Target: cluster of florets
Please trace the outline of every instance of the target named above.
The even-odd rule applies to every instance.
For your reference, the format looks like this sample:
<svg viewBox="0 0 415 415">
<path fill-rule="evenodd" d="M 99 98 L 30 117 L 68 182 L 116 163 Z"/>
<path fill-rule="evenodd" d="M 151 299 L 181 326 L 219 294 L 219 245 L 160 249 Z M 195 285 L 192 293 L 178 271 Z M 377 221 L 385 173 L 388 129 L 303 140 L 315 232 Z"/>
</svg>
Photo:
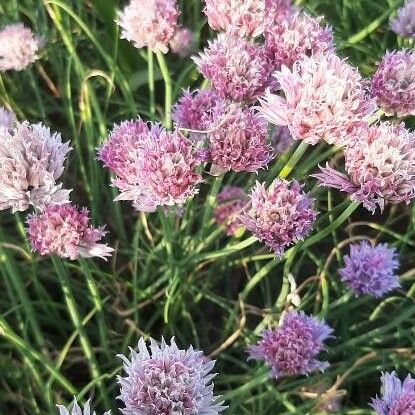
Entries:
<svg viewBox="0 0 415 415">
<path fill-rule="evenodd" d="M 242 38 L 228 34 L 220 34 L 215 41 L 209 41 L 209 46 L 197 57 L 193 58 L 201 74 L 211 82 L 213 89 L 217 92 L 220 97 L 238 102 L 254 100 L 264 93 L 265 89 L 270 86 L 272 82 L 271 78 L 272 66 L 266 56 L 264 48 L 254 43 Z"/>
<path fill-rule="evenodd" d="M 415 196 L 415 134 L 407 130 L 403 124 L 397 125 L 384 122 L 379 124 L 364 128 L 358 131 L 358 136 L 355 141 L 344 149 L 346 175 L 341 173 L 330 167 L 320 168 L 320 173 L 313 175 L 324 185 L 349 193 L 354 201 L 361 202 L 369 211 L 374 212 L 377 206 L 383 211 L 386 201 L 393 204 L 402 203 L 409 203 Z"/>
<path fill-rule="evenodd" d="M 192 32 L 187 28 L 182 27 L 177 29 L 174 35 L 170 41 L 170 48 L 172 52 L 180 56 L 180 57 L 184 57 L 188 56 L 191 52 L 193 47 L 194 40 Z"/>
<path fill-rule="evenodd" d="M 170 132 L 156 124 L 146 123 L 140 120 L 125 122 L 114 128 L 107 141 L 99 150 L 99 158 L 116 176 L 112 183 L 122 192 L 115 200 L 131 200 L 136 210 L 149 212 L 155 211 L 157 207 L 182 206 L 186 200 L 197 193 L 196 185 L 201 181 L 201 176 L 195 170 L 198 164 L 191 141 L 178 131 Z"/>
<path fill-rule="evenodd" d="M 391 19 L 390 25 L 392 30 L 397 34 L 403 37 L 415 38 L 415 0 L 406 0 L 404 6 L 397 10 L 397 16 Z"/>
<path fill-rule="evenodd" d="M 371 295 L 375 297 L 380 297 L 394 289 L 400 286 L 396 271 L 399 265 L 395 249 L 389 247 L 385 244 L 379 244 L 371 247 L 367 241 L 363 241 L 359 244 L 350 246 L 350 254 L 344 257 L 345 267 L 339 270 L 342 280 L 347 286 L 356 296 L 363 295 Z"/>
<path fill-rule="evenodd" d="M 381 61 L 375 74 L 372 79 L 372 93 L 377 99 L 379 105 L 386 115 L 396 115 L 400 117 L 415 115 L 415 51 L 409 50 L 387 52 Z"/>
<path fill-rule="evenodd" d="M 355 129 L 365 125 L 376 109 L 375 100 L 369 98 L 364 84 L 359 72 L 333 53 L 302 58 L 294 64 L 292 69 L 283 66 L 281 70 L 276 72 L 275 76 L 283 93 L 284 97 L 268 92 L 264 98 L 260 99 L 261 105 L 260 111 L 268 121 L 276 125 L 287 126 L 294 140 L 302 140 L 310 144 L 314 145 L 324 139 L 330 144 L 343 145 L 349 141 Z"/>
<path fill-rule="evenodd" d="M 255 235 L 259 240 L 263 242 L 279 256 L 281 256 L 286 248 L 293 243 L 303 239 L 308 234 L 311 229 L 315 219 L 316 213 L 313 208 L 313 200 L 306 194 L 302 190 L 302 186 L 295 181 L 288 182 L 288 181 L 276 179 L 267 190 L 264 183 L 259 183 L 252 189 L 250 204 L 241 216 L 241 220 L 245 227 Z"/>
<path fill-rule="evenodd" d="M 313 317 L 308 316 L 301 312 L 288 312 L 283 318 L 281 325 L 275 329 L 267 330 L 262 334 L 261 339 L 257 344 L 249 348 L 249 352 L 250 358 L 260 361 L 264 361 L 271 369 L 271 376 L 277 379 L 285 376 L 304 375 L 316 371 L 323 371 L 329 366 L 328 362 L 322 362 L 317 359 L 318 354 L 324 349 L 324 341 L 331 336 L 332 330 L 329 326 Z"/>
<path fill-rule="evenodd" d="M 10 111 L 3 107 L 0 107 L 0 128 L 3 128 L 9 131 L 11 131 L 15 122 L 15 117 L 14 113 Z"/>
<path fill-rule="evenodd" d="M 42 44 L 41 38 L 34 35 L 32 31 L 21 23 L 17 23 L 6 26 L 0 32 L 0 72 L 10 70 L 21 71 L 38 59 L 38 52 Z"/>
<path fill-rule="evenodd" d="M 294 144 L 294 140 L 292 138 L 288 127 L 284 126 L 274 126 L 272 133 L 271 132 L 270 144 L 274 151 L 277 156 L 287 151 Z"/>
</svg>

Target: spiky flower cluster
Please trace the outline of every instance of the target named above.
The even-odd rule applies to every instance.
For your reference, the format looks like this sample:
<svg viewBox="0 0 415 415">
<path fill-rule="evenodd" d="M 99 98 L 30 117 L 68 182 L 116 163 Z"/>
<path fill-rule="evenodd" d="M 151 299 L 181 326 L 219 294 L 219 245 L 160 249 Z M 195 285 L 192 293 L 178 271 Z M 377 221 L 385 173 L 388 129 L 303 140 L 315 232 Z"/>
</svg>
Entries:
<svg viewBox="0 0 415 415">
<path fill-rule="evenodd" d="M 347 175 L 341 173 L 329 167 L 320 168 L 320 173 L 314 175 L 323 185 L 335 188 L 351 194 L 352 200 L 362 203 L 371 212 L 375 212 L 377 205 L 383 211 L 386 202 L 394 204 L 405 202 L 409 203 L 415 196 L 415 134 L 407 130 L 403 124 L 395 125 L 386 122 L 361 129 L 359 133 L 359 138 L 351 145 L 345 148 L 345 167 Z"/>
<path fill-rule="evenodd" d="M 291 136 L 289 129 L 285 126 L 274 126 L 271 136 L 270 143 L 276 155 L 281 154 L 285 152 L 293 145 L 294 141 Z"/>
<path fill-rule="evenodd" d="M 29 28 L 25 27 L 23 23 L 15 23 L 7 26 L 0 30 L 0 71 L 5 71 L 12 70 L 19 71 L 24 69 L 38 58 L 37 54 L 42 44 L 41 38 L 35 36 Z"/>
<path fill-rule="evenodd" d="M 89 213 L 86 208 L 79 210 L 71 204 L 66 204 L 62 205 L 52 205 L 48 206 L 41 213 L 30 215 L 27 221 L 28 225 L 28 234 L 32 249 L 42 255 L 56 255 L 74 260 L 80 257 L 100 257 L 104 259 L 112 254 L 113 249 L 99 242 L 106 233 L 103 227 L 95 228 L 90 225 Z"/>
<path fill-rule="evenodd" d="M 114 128 L 108 140 L 99 150 L 99 157 L 106 167 L 110 168 L 116 176 L 112 183 L 122 192 L 115 200 L 131 200 L 136 210 L 149 212 L 155 211 L 158 206 L 182 206 L 186 200 L 197 193 L 196 185 L 201 181 L 201 176 L 195 172 L 198 162 L 194 154 L 192 143 L 178 131 L 169 132 L 157 124 L 145 123 L 140 119 L 133 121 L 125 122 Z"/>
<path fill-rule="evenodd" d="M 386 115 L 396 115 L 400 117 L 415 115 L 415 51 L 409 50 L 400 50 L 386 53 L 379 65 L 377 70 L 372 79 L 372 93 L 378 99 L 378 104 L 384 111 Z"/>
<path fill-rule="evenodd" d="M 123 360 L 125 377 L 118 376 L 118 381 L 121 386 L 119 398 L 126 407 L 120 410 L 126 415 L 139 415 L 174 414 L 180 415 L 201 414 L 216 415 L 225 408 L 219 402 L 220 398 L 213 395 L 213 385 L 211 381 L 214 375 L 210 374 L 215 362 L 208 359 L 200 352 L 195 350 L 191 347 L 186 350 L 179 349 L 173 338 L 169 346 L 163 339 L 160 345 L 151 338 L 149 350 L 143 337 L 138 342 L 138 352 L 131 350 L 131 361 L 123 355 L 118 356 Z"/>
<path fill-rule="evenodd" d="M 332 334 L 332 329 L 326 324 L 311 316 L 307 316 L 302 312 L 297 312 L 294 311 L 286 313 L 281 324 L 277 329 L 267 330 L 262 333 L 262 338 L 256 345 L 249 347 L 249 352 L 250 358 L 260 361 L 264 361 L 271 369 L 271 376 L 277 379 L 285 376 L 304 375 L 316 371 L 323 371 L 329 366 L 328 362 L 322 362 L 317 359 L 318 354 L 324 349 L 324 341 Z"/>
<path fill-rule="evenodd" d="M 59 410 L 59 415 L 91 415 L 91 411 L 90 400 L 87 401 L 84 406 L 83 409 L 79 406 L 77 401 L 75 397 L 74 400 L 72 404 L 72 408 L 71 410 L 66 407 L 62 405 L 57 405 L 57 406 Z M 102 415 L 110 415 L 111 411 L 107 411 Z M 92 414 L 92 415 L 96 415 L 96 414 L 95 410 Z"/>
<path fill-rule="evenodd" d="M 213 87 L 220 97 L 238 102 L 243 101 L 249 101 L 255 99 L 264 92 L 271 82 L 272 67 L 266 58 L 264 49 L 258 45 L 247 40 L 230 35 L 224 34 L 220 34 L 215 41 L 209 41 L 209 47 L 197 57 L 193 58 L 201 74 L 211 82 Z"/>
<path fill-rule="evenodd" d="M 267 123 L 252 108 L 235 105 L 225 106 L 219 105 L 212 111 L 212 122 L 208 124 L 209 134 L 211 161 L 216 171 L 227 171 L 231 170 L 237 172 L 246 171 L 253 172 L 265 167 L 272 158 L 272 149 L 267 143 Z"/>
<path fill-rule="evenodd" d="M 160 51 L 167 54 L 169 47 L 169 43 L 175 34 L 177 26 L 177 21 L 179 13 L 176 0 L 132 0 L 122 11 L 118 13 L 118 23 L 122 30 L 121 37 L 133 43 L 135 47 L 139 48 L 148 47 L 155 52 Z"/>
<path fill-rule="evenodd" d="M 15 120 L 15 116 L 13 112 L 9 111 L 5 108 L 4 107 L 0 107 L 0 128 L 3 128 L 9 131 L 13 129 L 13 127 Z"/>
<path fill-rule="evenodd" d="M 400 286 L 396 271 L 399 265 L 395 249 L 389 247 L 385 244 L 379 244 L 372 247 L 367 241 L 363 241 L 359 244 L 350 246 L 350 254 L 344 257 L 345 267 L 339 270 L 342 280 L 353 293 L 357 296 L 366 294 L 376 297 L 380 297 L 394 289 Z"/>
<path fill-rule="evenodd" d="M 181 57 L 185 57 L 189 55 L 193 47 L 194 38 L 192 32 L 187 28 L 178 28 L 175 33 L 173 37 L 170 41 L 170 47 L 171 51 Z"/>
<path fill-rule="evenodd" d="M 397 16 L 391 19 L 390 25 L 392 30 L 397 34 L 403 37 L 415 38 L 415 0 L 406 0 L 404 6 L 397 10 Z"/>
<path fill-rule="evenodd" d="M 273 65 L 275 69 L 280 69 L 283 64 L 290 67 L 304 56 L 310 56 L 316 54 L 323 54 L 334 49 L 333 33 L 331 27 L 323 27 L 321 24 L 322 18 L 318 18 L 312 17 L 304 13 L 295 13 L 295 14 L 266 27 L 265 34 L 265 48 L 268 58 Z"/>
<path fill-rule="evenodd" d="M 206 0 L 206 6 L 204 11 L 207 17 L 209 25 L 213 30 L 226 31 L 242 37 L 255 37 L 261 35 L 264 29 L 265 0 Z"/>
<path fill-rule="evenodd" d="M 242 188 L 234 186 L 225 186 L 217 196 L 216 205 L 214 211 L 214 219 L 217 224 L 223 226 L 228 236 L 233 236 L 242 225 L 241 221 L 239 216 L 249 201 L 248 196 Z"/>
<path fill-rule="evenodd" d="M 64 163 L 70 148 L 68 143 L 62 143 L 60 133 L 51 133 L 50 129 L 40 124 L 31 125 L 27 121 L 16 125 L 15 130 L 0 129 L 0 210 L 11 208 L 13 212 L 27 210 L 30 205 L 40 209 L 49 204 L 60 204 L 69 202 L 69 190 L 61 190 L 62 185 L 56 183 L 64 171 Z"/>
<path fill-rule="evenodd" d="M 306 195 L 302 190 L 302 186 L 295 181 L 288 182 L 288 181 L 276 179 L 267 190 L 264 183 L 259 183 L 252 189 L 250 206 L 241 216 L 241 220 L 245 227 L 253 233 L 259 240 L 263 242 L 279 256 L 281 256 L 286 248 L 290 245 L 302 239 L 308 234 L 311 229 L 317 213 L 313 210 L 313 200 Z"/>
<path fill-rule="evenodd" d="M 276 125 L 287 126 L 294 140 L 303 140 L 307 143 L 314 145 L 324 139 L 330 144 L 343 145 L 348 142 L 353 130 L 365 124 L 376 109 L 375 100 L 368 98 L 362 79 L 357 70 L 351 67 L 348 63 L 331 53 L 308 57 L 296 62 L 291 70 L 284 66 L 275 75 L 278 81 L 284 97 L 267 92 L 265 98 L 260 99 L 261 105 L 260 110 L 268 121 Z"/>
<path fill-rule="evenodd" d="M 378 415 L 411 415 L 415 414 L 415 380 L 408 373 L 408 375 L 403 382 L 396 376 L 395 372 L 390 373 L 382 373 L 381 379 L 382 387 L 382 397 L 377 397 L 372 399 L 372 406 Z"/>
</svg>

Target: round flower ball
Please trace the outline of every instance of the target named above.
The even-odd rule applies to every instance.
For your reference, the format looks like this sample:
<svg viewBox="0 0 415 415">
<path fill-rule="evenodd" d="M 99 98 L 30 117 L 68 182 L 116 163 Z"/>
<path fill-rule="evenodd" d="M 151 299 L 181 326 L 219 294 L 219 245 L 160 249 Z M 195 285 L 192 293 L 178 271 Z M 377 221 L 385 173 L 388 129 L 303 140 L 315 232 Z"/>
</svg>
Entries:
<svg viewBox="0 0 415 415">
<path fill-rule="evenodd" d="M 392 18 L 390 22 L 390 26 L 392 30 L 398 35 L 408 38 L 415 39 L 415 0 L 406 0 L 403 6 L 398 9 L 396 17 Z"/>
</svg>

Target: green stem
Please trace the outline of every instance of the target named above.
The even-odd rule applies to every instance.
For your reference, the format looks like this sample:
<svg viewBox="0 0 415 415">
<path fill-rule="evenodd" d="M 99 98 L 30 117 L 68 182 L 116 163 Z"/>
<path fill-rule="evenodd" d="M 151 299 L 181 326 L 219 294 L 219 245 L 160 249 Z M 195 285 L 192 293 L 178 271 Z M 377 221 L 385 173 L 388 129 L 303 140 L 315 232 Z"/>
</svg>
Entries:
<svg viewBox="0 0 415 415">
<path fill-rule="evenodd" d="M 149 91 L 150 113 L 153 117 L 155 114 L 155 90 L 154 69 L 154 57 L 153 52 L 149 47 L 147 51 L 148 65 L 148 83 Z"/>
<path fill-rule="evenodd" d="M 171 117 L 172 103 L 172 82 L 168 67 L 167 66 L 163 53 L 157 50 L 156 55 L 157 59 L 162 75 L 164 81 L 165 91 L 165 126 L 170 129 L 172 125 Z"/>
<path fill-rule="evenodd" d="M 84 352 L 86 358 L 89 364 L 91 374 L 94 380 L 102 378 L 101 376 L 93 350 L 82 323 L 82 321 L 78 311 L 75 298 L 71 286 L 68 273 L 60 258 L 53 255 L 51 258 L 59 279 L 69 314 L 75 329 L 78 332 L 81 346 Z M 100 379 L 97 384 L 105 404 L 109 404 L 109 400 L 103 384 Z"/>
<path fill-rule="evenodd" d="M 293 154 L 285 165 L 281 171 L 278 176 L 278 178 L 283 179 L 287 178 L 288 176 L 292 171 L 301 159 L 307 150 L 309 146 L 306 142 L 302 141 L 301 142 L 298 146 Z"/>
<path fill-rule="evenodd" d="M 214 207 L 216 203 L 216 198 L 222 183 L 224 177 L 223 175 L 215 177 L 214 181 L 210 190 L 209 194 L 206 199 L 205 207 L 202 220 L 202 227 L 201 225 L 202 233 L 202 240 L 207 232 L 205 231 L 209 229 L 208 224 L 211 218 Z"/>
</svg>

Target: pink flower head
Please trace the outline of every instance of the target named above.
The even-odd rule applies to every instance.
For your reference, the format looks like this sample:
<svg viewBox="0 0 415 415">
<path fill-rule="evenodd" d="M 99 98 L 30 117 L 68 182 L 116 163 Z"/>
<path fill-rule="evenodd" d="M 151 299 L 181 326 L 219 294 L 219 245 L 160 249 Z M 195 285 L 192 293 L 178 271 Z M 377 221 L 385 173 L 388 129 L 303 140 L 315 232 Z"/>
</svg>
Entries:
<svg viewBox="0 0 415 415">
<path fill-rule="evenodd" d="M 75 397 L 74 400 L 72 404 L 72 408 L 71 410 L 66 407 L 62 405 L 57 405 L 57 406 L 59 410 L 59 415 L 91 415 L 90 399 L 85 404 L 83 409 L 79 406 L 77 401 Z M 102 415 L 110 415 L 111 411 L 107 411 Z M 96 414 L 95 410 L 92 414 L 92 415 L 96 415 Z"/>
<path fill-rule="evenodd" d="M 316 54 L 322 54 L 334 50 L 334 45 L 332 29 L 321 25 L 322 17 L 318 18 L 312 17 L 304 13 L 297 13 L 285 19 L 266 29 L 265 36 L 265 47 L 267 55 L 270 61 L 276 69 L 280 69 L 283 64 L 290 67 L 304 56 L 310 56 Z"/>
<path fill-rule="evenodd" d="M 376 109 L 375 99 L 369 99 L 360 74 L 346 62 L 332 53 L 302 58 L 303 59 L 294 63 L 292 70 L 284 66 L 275 75 L 278 81 L 284 97 L 268 92 L 264 98 L 260 100 L 262 106 L 260 110 L 266 119 L 275 125 L 288 126 L 294 140 L 303 140 L 308 143 L 314 145 L 323 139 L 330 144 L 344 145 L 348 141 L 352 131 L 358 127 L 365 125 Z"/>
<path fill-rule="evenodd" d="M 214 30 L 221 31 L 226 31 L 241 37 L 255 37 L 261 35 L 264 29 L 265 4 L 264 0 L 206 0 L 206 6 L 204 11 L 208 19 L 209 26 Z"/>
<path fill-rule="evenodd" d="M 27 221 L 28 225 L 28 234 L 32 249 L 42 255 L 56 255 L 74 260 L 80 257 L 100 257 L 104 259 L 112 254 L 113 249 L 104 244 L 97 242 L 106 234 L 104 227 L 96 228 L 92 227 L 89 223 L 90 222 L 88 210 L 84 208 L 79 210 L 69 203 L 62 205 L 52 205 L 48 206 L 41 213 L 30 215 Z"/>
<path fill-rule="evenodd" d="M 227 236 L 233 236 L 242 225 L 239 215 L 242 213 L 243 209 L 249 201 L 249 199 L 245 192 L 242 188 L 233 186 L 225 186 L 221 192 L 217 195 L 216 206 L 214 210 L 214 216 L 215 222 L 219 225 L 224 226 Z"/>
<path fill-rule="evenodd" d="M 4 27 L 0 32 L 0 72 L 11 70 L 19 71 L 25 69 L 30 64 L 38 59 L 37 53 L 42 44 L 42 39 L 34 35 L 32 31 L 21 23 L 15 23 Z"/>
<path fill-rule="evenodd" d="M 193 58 L 201 74 L 211 82 L 214 89 L 222 98 L 229 99 L 237 102 L 254 100 L 265 91 L 266 88 L 270 85 L 272 68 L 266 58 L 264 49 L 261 46 L 235 36 L 224 34 L 220 34 L 216 40 L 209 42 L 209 47 L 198 57 Z"/>
<path fill-rule="evenodd" d="M 379 65 L 377 70 L 372 80 L 372 93 L 377 98 L 379 106 L 384 110 L 386 115 L 396 115 L 400 117 L 415 115 L 415 51 L 411 50 L 400 50 L 386 53 Z"/>
<path fill-rule="evenodd" d="M 273 27 L 301 10 L 292 4 L 292 0 L 265 0 L 265 9 L 266 11 L 264 21 L 265 19 L 265 31 L 270 30 L 271 27 Z"/>
<path fill-rule="evenodd" d="M 132 0 L 118 15 L 118 24 L 122 27 L 121 37 L 133 43 L 135 47 L 139 48 L 148 47 L 154 51 L 168 52 L 169 44 L 176 31 L 177 25 L 177 21 L 179 13 L 176 0 Z"/>
<path fill-rule="evenodd" d="M 51 133 L 50 129 L 40 124 L 31 125 L 27 122 L 17 123 L 14 130 L 0 129 L 0 210 L 11 208 L 13 212 L 27 210 L 31 204 L 40 210 L 47 204 L 60 204 L 69 202 L 69 190 L 61 189 L 62 185 L 56 183 L 64 171 L 64 163 L 70 148 L 68 143 L 62 143 L 60 133 Z"/>
<path fill-rule="evenodd" d="M 272 132 L 271 139 L 271 145 L 276 155 L 279 155 L 286 152 L 294 144 L 294 140 L 292 138 L 288 127 L 282 126 L 275 126 Z"/>
<path fill-rule="evenodd" d="M 373 399 L 371 404 L 377 415 L 411 415 L 415 414 L 415 381 L 409 374 L 403 382 L 396 376 L 395 372 L 389 373 L 386 372 L 382 374 L 381 380 L 382 386 L 382 396 Z"/>
<path fill-rule="evenodd" d="M 241 216 L 241 221 L 246 228 L 253 233 L 256 238 L 263 242 L 279 256 L 281 256 L 286 248 L 292 244 L 304 238 L 310 232 L 317 213 L 313 210 L 313 200 L 302 191 L 302 186 L 295 181 L 288 182 L 288 181 L 276 179 L 267 190 L 265 184 L 257 183 L 253 189 L 251 195 L 251 205 Z"/>
<path fill-rule="evenodd" d="M 0 128 L 3 128 L 9 131 L 11 131 L 16 120 L 15 115 L 13 112 L 9 111 L 5 108 L 4 107 L 0 107 Z"/>
<path fill-rule="evenodd" d="M 382 212 L 386 202 L 394 204 L 405 202 L 409 203 L 415 196 L 415 134 L 406 130 L 403 124 L 395 125 L 386 122 L 361 129 L 359 140 L 345 148 L 345 167 L 347 175 L 341 173 L 329 167 L 320 168 L 320 173 L 313 175 L 325 186 L 332 187 L 351 194 L 351 199 L 360 202 L 373 213 L 378 205 Z"/>
<path fill-rule="evenodd" d="M 154 212 L 158 206 L 174 206 L 181 207 L 187 199 L 194 196 L 197 192 L 196 186 L 201 180 L 201 176 L 195 172 L 198 162 L 194 153 L 191 141 L 186 138 L 178 131 L 169 132 L 157 124 L 147 124 L 139 120 L 126 122 L 114 128 L 108 140 L 99 150 L 99 157 L 106 167 L 110 168 L 116 176 L 112 183 L 122 192 L 115 200 L 131 200 L 136 210 Z"/>
<path fill-rule="evenodd" d="M 391 20 L 390 24 L 392 31 L 401 36 L 411 38 L 415 38 L 415 0 L 406 0 L 404 6 L 397 10 L 397 16 Z"/>
<path fill-rule="evenodd" d="M 209 131 L 210 149 L 211 159 L 215 170 L 224 172 L 231 170 L 237 172 L 245 171 L 252 172 L 256 171 L 267 166 L 272 157 L 272 149 L 267 143 L 267 123 L 252 108 L 244 107 L 243 108 L 236 104 L 228 106 L 218 105 L 212 112 L 212 120 L 208 127 Z"/>
<path fill-rule="evenodd" d="M 278 328 L 271 330 L 266 330 L 262 335 L 262 339 L 255 345 L 249 348 L 250 359 L 254 359 L 260 361 L 264 361 L 271 369 L 271 376 L 277 379 L 286 376 L 304 375 L 316 371 L 323 371 L 329 366 L 328 362 L 322 362 L 317 359 L 318 354 L 324 349 L 324 342 L 331 334 L 333 330 L 326 324 L 318 320 L 314 317 L 305 315 L 303 312 L 292 311 L 285 314 L 282 323 Z"/>
<path fill-rule="evenodd" d="M 181 57 L 185 57 L 189 55 L 193 47 L 194 40 L 192 32 L 187 28 L 178 28 L 175 33 L 173 37 L 170 41 L 170 47 L 171 51 Z"/>
<path fill-rule="evenodd" d="M 224 408 L 221 404 L 220 397 L 213 396 L 213 385 L 211 381 L 215 375 L 210 374 L 215 362 L 208 359 L 200 352 L 195 350 L 191 347 L 186 350 L 179 349 L 172 338 L 170 346 L 162 339 L 160 346 L 151 338 L 149 350 L 143 338 L 139 339 L 137 352 L 131 349 L 131 360 L 123 355 L 119 355 L 123 362 L 125 377 L 118 376 L 118 381 L 121 386 L 119 398 L 126 406 L 120 411 L 126 415 L 157 415 L 166 414 L 189 415 L 197 414 L 218 415 Z"/>
</svg>

